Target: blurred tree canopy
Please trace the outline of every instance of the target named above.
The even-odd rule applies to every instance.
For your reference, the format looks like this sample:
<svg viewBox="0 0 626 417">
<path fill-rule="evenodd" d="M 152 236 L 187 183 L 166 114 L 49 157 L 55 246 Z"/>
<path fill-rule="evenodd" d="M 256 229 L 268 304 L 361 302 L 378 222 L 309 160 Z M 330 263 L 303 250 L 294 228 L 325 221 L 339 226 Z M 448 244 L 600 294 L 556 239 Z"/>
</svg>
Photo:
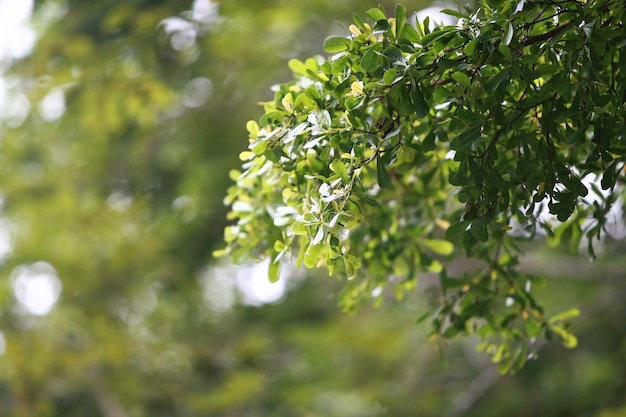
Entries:
<svg viewBox="0 0 626 417">
<path fill-rule="evenodd" d="M 487 360 L 474 354 L 471 342 L 450 343 L 447 356 L 452 369 L 444 374 L 435 352 L 414 322 L 437 297 L 425 277 L 422 295 L 409 294 L 416 301 L 375 311 L 368 307 L 351 317 L 336 311 L 337 282 L 313 277 L 289 281 L 290 294 L 280 303 L 257 307 L 238 302 L 228 308 L 208 301 L 229 298 L 229 290 L 219 287 L 233 275 L 210 265 L 212 251 L 220 247 L 227 214 L 222 201 L 230 182 L 229 171 L 239 164 L 237 156 L 247 144 L 246 121 L 259 115 L 258 103 L 272 98 L 268 86 L 291 78 L 286 62 L 320 53 L 323 39 L 344 29 L 334 21 L 349 22 L 353 12 L 375 7 L 378 2 L 315 0 L 291 1 L 97 1 L 36 1 L 32 24 L 39 36 L 33 51 L 3 75 L 7 88 L 0 134 L 0 188 L 3 232 L 9 236 L 10 249 L 1 262 L 0 327 L 3 354 L 0 358 L 0 409 L 3 416 L 28 417 L 100 415 L 104 417 L 144 416 L 271 415 L 325 416 L 507 414 L 527 415 L 526 410 L 510 398 L 536 380 L 543 389 L 529 392 L 524 404 L 537 413 L 623 415 L 624 367 L 623 309 L 616 299 L 626 289 L 607 271 L 606 281 L 566 280 L 549 285 L 572 287 L 551 302 L 555 309 L 586 298 L 602 319 L 603 326 L 585 325 L 594 336 L 585 345 L 583 320 L 580 348 L 565 360 L 552 360 L 562 354 L 556 347 L 545 348 L 542 358 L 517 377 L 499 377 Z M 49 290 L 61 296 L 50 312 L 30 310 L 16 296 L 24 284 L 46 276 Z M 428 5 L 423 0 L 404 2 L 412 12 Z M 493 402 L 483 395 L 490 388 L 499 394 Z M 614 307 L 610 312 L 602 308 L 605 302 Z"/>
</svg>

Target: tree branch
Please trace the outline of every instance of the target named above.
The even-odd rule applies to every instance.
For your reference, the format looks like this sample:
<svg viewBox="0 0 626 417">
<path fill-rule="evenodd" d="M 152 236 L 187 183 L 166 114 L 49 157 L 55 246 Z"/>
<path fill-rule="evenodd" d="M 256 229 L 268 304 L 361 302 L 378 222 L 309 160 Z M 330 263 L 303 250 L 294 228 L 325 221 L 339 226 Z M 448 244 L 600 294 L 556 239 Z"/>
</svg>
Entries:
<svg viewBox="0 0 626 417">
<path fill-rule="evenodd" d="M 547 40 L 557 36 L 566 29 L 573 25 L 574 23 L 572 20 L 559 26 L 545 33 L 538 35 L 527 37 L 522 40 L 522 45 L 527 46 Z"/>
</svg>

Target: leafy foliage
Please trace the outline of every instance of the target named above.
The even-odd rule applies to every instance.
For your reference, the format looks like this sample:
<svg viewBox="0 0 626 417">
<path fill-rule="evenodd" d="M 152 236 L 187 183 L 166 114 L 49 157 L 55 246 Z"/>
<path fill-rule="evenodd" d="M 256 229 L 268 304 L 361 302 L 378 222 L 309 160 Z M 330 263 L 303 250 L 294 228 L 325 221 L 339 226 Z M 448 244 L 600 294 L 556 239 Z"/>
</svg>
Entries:
<svg viewBox="0 0 626 417">
<path fill-rule="evenodd" d="M 234 271 L 208 265 L 212 248 L 221 244 L 225 213 L 222 200 L 229 184 L 228 170 L 238 165 L 237 156 L 248 140 L 241 133 L 247 119 L 259 114 L 255 102 L 269 99 L 267 86 L 289 76 L 285 57 L 305 57 L 321 52 L 324 37 L 339 30 L 334 20 L 347 21 L 357 7 L 365 10 L 376 5 L 376 0 L 235 0 L 220 2 L 218 14 L 200 13 L 209 0 L 35 1 L 34 24 L 39 35 L 34 51 L 2 76 L 8 93 L 0 108 L 1 205 L 0 235 L 8 234 L 10 253 L 0 248 L 0 406 L 2 417 L 282 415 L 297 416 L 434 416 L 623 415 L 625 398 L 624 327 L 626 284 L 623 279 L 625 242 L 603 242 L 602 260 L 593 265 L 539 246 L 523 263 L 546 282 L 535 294 L 547 317 L 576 305 L 582 311 L 574 326 L 580 347 L 565 354 L 558 344 L 531 343 L 542 354 L 515 377 L 498 377 L 488 357 L 471 351 L 476 338 L 458 338 L 446 344 L 447 371 L 442 369 L 431 346 L 423 342 L 428 327 L 410 324 L 438 295 L 433 275 L 420 278 L 420 290 L 406 296 L 405 303 L 387 303 L 381 310 L 362 306 L 358 315 L 345 315 L 336 309 L 334 297 L 343 281 L 316 278 L 325 271 L 309 270 L 307 279 L 290 281 L 289 295 L 280 302 L 256 307 L 236 303 L 228 310 L 204 299 L 229 299 L 220 283 L 232 283 Z M 48 315 L 38 317 L 24 310 L 16 291 L 15 272 L 44 261 L 62 284 L 60 297 Z M 60 89 L 65 97 L 65 114 L 47 111 L 48 96 L 57 97 Z M 418 10 L 428 5 L 423 0 L 404 1 L 409 10 Z M 208 80 L 212 81 L 211 93 L 200 106 Z M 451 277 L 465 260 L 446 267 Z M 205 32 L 188 44 L 192 28 Z M 209 28 L 193 17 L 208 18 Z M 178 27 L 161 23 L 173 18 Z M 20 114 L 27 102 L 31 110 Z"/>
<path fill-rule="evenodd" d="M 291 257 L 308 268 L 320 266 L 348 280 L 339 302 L 349 312 L 361 302 L 391 285 L 399 297 L 414 287 L 421 272 L 440 274 L 441 303 L 422 318 L 431 320 L 433 340 L 438 341 L 463 333 L 477 333 L 484 341 L 480 348 L 489 353 L 501 372 L 519 371 L 529 355 L 528 340 L 557 336 L 568 348 L 577 345 L 567 323 L 579 313 L 575 309 L 548 319 L 530 291 L 535 279 L 517 270 L 520 244 L 542 233 L 575 249 L 585 236 L 590 256 L 594 256 L 592 240 L 602 235 L 610 208 L 618 201 L 626 154 L 625 124 L 626 68 L 624 16 L 624 3 L 610 0 L 562 1 L 505 0 L 495 7 L 484 1 L 478 11 L 443 10 L 460 20 L 457 25 L 431 28 L 427 19 L 413 26 L 408 22 L 406 9 L 399 5 L 390 19 L 381 7 L 367 10 L 367 21 L 355 14 L 349 37 L 329 36 L 323 46 L 332 57 L 289 61 L 295 80 L 275 87 L 273 100 L 264 104 L 264 113 L 258 122 L 249 121 L 250 148 L 241 154 L 243 170 L 230 173 L 234 181 L 226 200 L 236 223 L 225 230 L 226 252 L 239 262 L 270 257 L 269 280 L 277 280 L 281 260 Z M 482 266 L 453 275 L 447 265 L 462 254 L 483 261 Z"/>
</svg>

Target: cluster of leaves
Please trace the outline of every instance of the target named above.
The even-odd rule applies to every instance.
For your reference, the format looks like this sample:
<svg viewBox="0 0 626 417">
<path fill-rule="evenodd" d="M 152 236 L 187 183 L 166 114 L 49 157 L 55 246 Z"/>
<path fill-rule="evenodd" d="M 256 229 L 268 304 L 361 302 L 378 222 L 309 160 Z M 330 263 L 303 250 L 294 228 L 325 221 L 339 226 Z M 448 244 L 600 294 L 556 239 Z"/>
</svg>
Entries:
<svg viewBox="0 0 626 417">
<path fill-rule="evenodd" d="M 520 241 L 534 238 L 539 231 L 576 248 L 585 234 L 590 242 L 604 231 L 609 209 L 616 202 L 626 154 L 625 120 L 626 76 L 624 5 L 621 0 L 505 0 L 495 8 L 484 2 L 478 11 L 443 10 L 459 20 L 457 25 L 431 28 L 428 19 L 411 26 L 405 8 L 397 5 L 392 19 L 380 7 L 366 11 L 371 24 L 355 14 L 349 37 L 329 36 L 323 46 L 332 57 L 289 61 L 295 80 L 275 88 L 274 100 L 266 103 L 260 122 L 249 121 L 250 146 L 241 156 L 244 171 L 231 173 L 235 182 L 226 199 L 236 223 L 226 229 L 227 252 L 238 262 L 270 257 L 269 279 L 278 280 L 281 258 L 292 257 L 309 268 L 321 266 L 349 280 L 339 300 L 344 309 L 351 310 L 364 298 L 382 298 L 383 288 L 392 284 L 398 296 L 415 286 L 420 271 L 439 273 L 442 301 L 426 315 L 433 323 L 433 339 L 439 340 L 463 333 L 478 333 L 485 341 L 480 347 L 492 355 L 502 372 L 519 370 L 529 355 L 529 340 L 556 334 L 569 348 L 577 344 L 567 325 L 575 310 L 547 319 L 531 293 L 533 279 L 516 270 Z M 445 265 L 458 253 L 484 261 L 483 266 L 451 277 Z"/>
</svg>

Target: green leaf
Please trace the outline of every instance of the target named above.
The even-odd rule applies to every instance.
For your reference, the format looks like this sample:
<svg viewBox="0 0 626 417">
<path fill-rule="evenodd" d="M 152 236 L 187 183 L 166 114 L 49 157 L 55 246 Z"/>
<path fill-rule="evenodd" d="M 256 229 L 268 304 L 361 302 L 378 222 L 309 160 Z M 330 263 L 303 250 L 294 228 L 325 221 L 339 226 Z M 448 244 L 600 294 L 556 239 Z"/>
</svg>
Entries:
<svg viewBox="0 0 626 417">
<path fill-rule="evenodd" d="M 299 250 L 295 265 L 297 269 L 298 268 L 303 264 L 304 258 L 306 254 L 307 245 L 307 241 L 308 237 L 302 235 L 299 239 Z"/>
<path fill-rule="evenodd" d="M 386 71 L 385 72 L 383 76 L 383 82 L 387 85 L 392 85 L 395 80 L 398 73 L 398 70 L 395 68 L 391 68 Z"/>
<path fill-rule="evenodd" d="M 347 184 L 349 181 L 349 177 L 347 169 L 344 163 L 339 159 L 335 159 L 330 165 L 330 167 L 335 173 L 339 175 L 344 184 Z"/>
<path fill-rule="evenodd" d="M 269 280 L 272 284 L 278 281 L 280 277 L 280 261 L 276 259 L 269 262 L 268 274 Z"/>
<path fill-rule="evenodd" d="M 377 177 L 378 183 L 381 188 L 386 188 L 391 187 L 392 184 L 391 179 L 387 170 L 387 166 L 383 162 L 381 157 L 377 155 Z"/>
<path fill-rule="evenodd" d="M 542 323 L 536 320 L 530 318 L 526 320 L 526 331 L 529 338 L 536 338 L 540 336 L 543 327 Z"/>
<path fill-rule="evenodd" d="M 477 126 L 469 130 L 467 130 L 455 137 L 450 143 L 450 148 L 456 151 L 466 151 L 480 138 L 481 126 Z"/>
<path fill-rule="evenodd" d="M 428 104 L 425 99 L 419 84 L 414 80 L 411 86 L 412 100 L 415 112 L 418 117 L 422 118 L 426 117 L 429 113 L 430 109 Z"/>
<path fill-rule="evenodd" d="M 550 330 L 557 334 L 561 337 L 562 341 L 564 347 L 569 348 L 574 348 L 577 346 L 578 342 L 577 338 L 570 332 L 561 326 L 551 325 Z"/>
<path fill-rule="evenodd" d="M 423 36 L 420 43 L 425 47 L 429 46 L 435 42 L 445 37 L 449 37 L 455 33 L 451 30 L 445 29 L 447 30 L 438 30 L 430 33 Z"/>
<path fill-rule="evenodd" d="M 405 59 L 400 49 L 394 46 L 388 46 L 383 52 L 383 54 L 388 60 L 392 66 L 400 66 L 398 65 L 404 66 L 405 62 Z"/>
<path fill-rule="evenodd" d="M 357 13 L 353 13 L 353 20 L 356 26 L 362 31 L 366 30 L 365 29 L 365 26 L 363 21 L 362 19 Z"/>
<path fill-rule="evenodd" d="M 386 17 L 384 13 L 380 9 L 376 8 L 370 8 L 366 13 L 366 15 L 370 17 L 371 19 L 375 21 L 386 20 Z"/>
<path fill-rule="evenodd" d="M 512 54 L 508 46 L 505 45 L 501 43 L 502 44 L 498 45 L 498 50 L 507 60 L 511 61 L 513 58 Z"/>
<path fill-rule="evenodd" d="M 294 222 L 292 226 L 292 230 L 295 235 L 306 236 L 308 235 L 308 231 L 306 226 L 304 223 L 300 222 L 296 221 L 298 222 Z"/>
<path fill-rule="evenodd" d="M 455 17 L 459 18 L 459 19 L 468 17 L 467 15 L 457 10 L 449 9 L 446 8 L 441 10 L 440 13 L 449 15 Z"/>
<path fill-rule="evenodd" d="M 434 252 L 440 255 L 445 255 L 443 256 L 450 255 L 454 250 L 454 245 L 450 241 L 437 239 L 419 239 L 418 242 L 419 244 L 428 248 Z"/>
<path fill-rule="evenodd" d="M 400 37 L 405 39 L 411 42 L 412 43 L 420 43 L 420 37 L 418 33 L 415 28 L 411 25 L 405 24 L 400 35 Z"/>
<path fill-rule="evenodd" d="M 461 222 L 456 223 L 449 226 L 445 233 L 446 238 L 450 240 L 456 240 L 460 238 L 465 232 L 470 224 L 470 221 L 466 220 Z"/>
<path fill-rule="evenodd" d="M 396 28 L 396 36 L 399 37 L 401 35 L 406 22 L 407 12 L 406 8 L 403 5 L 397 4 L 395 8 Z"/>
<path fill-rule="evenodd" d="M 514 373 L 520 371 L 523 367 L 526 362 L 528 355 L 528 346 L 524 343 L 515 351 L 514 357 L 512 361 L 511 372 Z"/>
<path fill-rule="evenodd" d="M 566 321 L 579 316 L 580 314 L 580 310 L 576 308 L 574 308 L 554 316 L 549 319 L 549 323 L 554 323 Z"/>
<path fill-rule="evenodd" d="M 324 245 L 321 243 L 314 245 L 310 246 L 306 251 L 304 255 L 304 265 L 308 268 L 314 268 L 320 259 L 320 255 L 323 249 Z"/>
<path fill-rule="evenodd" d="M 255 155 L 258 156 L 263 155 L 267 149 L 267 148 L 269 144 L 269 140 L 258 140 L 250 144 L 250 148 Z"/>
<path fill-rule="evenodd" d="M 346 271 L 346 275 L 348 279 L 352 279 L 356 276 L 357 272 L 361 265 L 361 263 L 355 256 L 349 255 L 345 255 L 343 258 Z"/>
<path fill-rule="evenodd" d="M 498 363 L 497 368 L 498 372 L 502 375 L 506 374 L 510 371 L 511 367 L 511 364 L 510 359 L 507 358 L 506 360 L 502 360 Z"/>
<path fill-rule="evenodd" d="M 382 207 L 380 203 L 376 200 L 369 197 L 363 196 L 359 196 L 360 200 L 373 207 L 379 208 Z"/>
<path fill-rule="evenodd" d="M 370 47 L 363 56 L 361 60 L 361 66 L 365 71 L 369 73 L 373 73 L 377 69 L 380 64 L 381 58 L 377 52 L 374 47 Z"/>
<path fill-rule="evenodd" d="M 612 189 L 617 181 L 618 175 L 616 171 L 617 165 L 617 161 L 609 166 L 604 172 L 602 176 L 601 183 L 601 188 L 604 190 Z"/>
<path fill-rule="evenodd" d="M 413 147 L 404 145 L 399 148 L 398 155 L 397 154 L 398 161 L 409 163 L 414 162 L 415 158 L 418 151 Z"/>
<path fill-rule="evenodd" d="M 323 48 L 326 52 L 331 53 L 337 53 L 345 51 L 349 49 L 350 43 L 350 39 L 343 37 L 333 35 L 326 38 L 323 43 Z"/>
<path fill-rule="evenodd" d="M 470 228 L 470 233 L 477 239 L 482 242 L 486 242 L 487 241 L 489 236 L 488 233 L 488 229 L 486 224 L 479 220 L 473 222 Z"/>
<path fill-rule="evenodd" d="M 455 81 L 467 88 L 471 88 L 471 82 L 470 78 L 463 72 L 457 71 L 451 73 L 451 78 Z"/>
<path fill-rule="evenodd" d="M 306 75 L 306 64 L 301 61 L 295 58 L 293 58 L 288 61 L 288 66 L 292 71 L 295 74 Z"/>
<path fill-rule="evenodd" d="M 507 355 L 508 355 L 509 348 L 508 344 L 504 343 L 500 345 L 495 353 L 492 358 L 492 362 L 495 363 L 501 362 L 505 357 Z"/>
<path fill-rule="evenodd" d="M 473 55 L 473 54 L 478 44 L 479 40 L 478 38 L 474 38 L 464 46 L 463 50 L 464 54 L 468 55 L 469 56 Z"/>
<path fill-rule="evenodd" d="M 585 133 L 588 128 L 588 124 L 584 124 L 584 125 L 580 127 L 570 135 L 566 138 L 566 143 L 569 145 L 573 144 L 580 141 L 585 137 Z"/>
<path fill-rule="evenodd" d="M 509 78 L 509 71 L 506 67 L 496 75 L 491 78 L 484 84 L 486 89 L 491 92 L 495 92 L 501 88 L 501 86 L 506 86 Z"/>
<path fill-rule="evenodd" d="M 461 329 L 456 326 L 452 325 L 451 325 L 446 328 L 446 330 L 442 333 L 442 337 L 449 339 L 454 337 L 460 333 Z"/>
<path fill-rule="evenodd" d="M 514 28 L 510 21 L 508 24 L 502 39 L 502 44 L 506 46 L 509 46 L 512 40 L 514 33 Z"/>
<path fill-rule="evenodd" d="M 388 34 L 391 36 L 394 35 L 390 33 L 391 25 L 389 21 L 385 19 L 381 19 L 376 22 L 372 30 L 375 32 L 383 32 Z"/>
<path fill-rule="evenodd" d="M 277 240 L 274 244 L 274 249 L 276 252 L 280 252 L 286 249 L 285 243 L 280 240 Z"/>
<path fill-rule="evenodd" d="M 251 120 L 247 122 L 246 127 L 247 131 L 249 132 L 251 137 L 256 137 L 259 131 L 259 127 L 258 123 L 252 120 Z"/>
</svg>

